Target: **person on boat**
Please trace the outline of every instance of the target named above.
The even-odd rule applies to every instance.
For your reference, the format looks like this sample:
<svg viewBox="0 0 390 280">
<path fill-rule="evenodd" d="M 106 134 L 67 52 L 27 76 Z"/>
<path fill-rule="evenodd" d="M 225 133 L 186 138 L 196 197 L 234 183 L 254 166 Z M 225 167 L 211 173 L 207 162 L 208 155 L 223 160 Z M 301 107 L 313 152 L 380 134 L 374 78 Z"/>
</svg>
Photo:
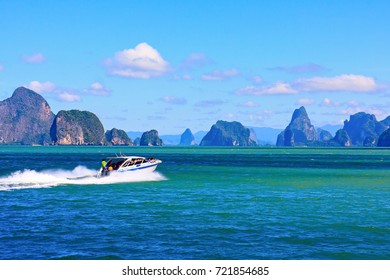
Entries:
<svg viewBox="0 0 390 280">
<path fill-rule="evenodd" d="M 102 174 L 105 176 L 106 176 L 108 172 L 107 165 L 107 161 L 106 163 L 105 159 L 102 159 L 101 163 L 103 170 Z"/>
</svg>

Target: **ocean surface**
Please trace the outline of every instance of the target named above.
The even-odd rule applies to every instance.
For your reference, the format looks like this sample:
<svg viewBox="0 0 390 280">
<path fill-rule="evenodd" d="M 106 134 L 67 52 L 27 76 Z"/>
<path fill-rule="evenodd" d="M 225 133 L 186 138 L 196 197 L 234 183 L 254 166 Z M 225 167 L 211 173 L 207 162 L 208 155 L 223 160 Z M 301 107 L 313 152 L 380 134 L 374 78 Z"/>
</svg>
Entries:
<svg viewBox="0 0 390 280">
<path fill-rule="evenodd" d="M 0 146 L 0 259 L 266 259 L 390 259 L 390 149 L 275 148 L 149 147 L 46 147 Z M 111 176 L 107 178 L 79 177 L 97 174 L 101 159 L 116 153 L 158 158 L 164 161 L 153 174 L 138 176 Z"/>
</svg>

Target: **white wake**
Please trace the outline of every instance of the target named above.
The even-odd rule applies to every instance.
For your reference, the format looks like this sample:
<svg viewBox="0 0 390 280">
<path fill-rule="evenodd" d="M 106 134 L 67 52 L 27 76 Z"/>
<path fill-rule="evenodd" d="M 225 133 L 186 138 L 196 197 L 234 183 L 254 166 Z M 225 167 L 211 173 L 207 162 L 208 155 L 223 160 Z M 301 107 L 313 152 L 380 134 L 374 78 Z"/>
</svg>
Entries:
<svg viewBox="0 0 390 280">
<path fill-rule="evenodd" d="M 118 173 L 114 173 L 107 177 L 100 178 L 96 178 L 97 170 L 92 170 L 82 166 L 78 166 L 72 170 L 53 169 L 40 171 L 31 170 L 27 169 L 22 171 L 16 171 L 6 177 L 0 177 L 0 191 L 5 191 L 32 188 L 47 188 L 62 185 L 72 185 L 109 184 L 133 182 L 156 181 L 166 180 L 166 178 L 161 174 L 157 172 L 145 173 L 130 172 Z"/>
</svg>

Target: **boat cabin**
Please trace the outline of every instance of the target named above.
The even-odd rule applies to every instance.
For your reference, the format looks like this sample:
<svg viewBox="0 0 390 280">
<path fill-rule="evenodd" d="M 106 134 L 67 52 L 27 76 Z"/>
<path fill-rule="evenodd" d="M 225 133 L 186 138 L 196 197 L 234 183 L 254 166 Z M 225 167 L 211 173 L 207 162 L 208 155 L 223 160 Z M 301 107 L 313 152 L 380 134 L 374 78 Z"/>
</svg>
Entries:
<svg viewBox="0 0 390 280">
<path fill-rule="evenodd" d="M 107 162 L 106 167 L 109 170 L 117 170 L 121 168 L 128 167 L 140 164 L 148 162 L 146 161 L 149 161 L 142 157 L 117 157 L 113 158 L 109 158 Z"/>
</svg>

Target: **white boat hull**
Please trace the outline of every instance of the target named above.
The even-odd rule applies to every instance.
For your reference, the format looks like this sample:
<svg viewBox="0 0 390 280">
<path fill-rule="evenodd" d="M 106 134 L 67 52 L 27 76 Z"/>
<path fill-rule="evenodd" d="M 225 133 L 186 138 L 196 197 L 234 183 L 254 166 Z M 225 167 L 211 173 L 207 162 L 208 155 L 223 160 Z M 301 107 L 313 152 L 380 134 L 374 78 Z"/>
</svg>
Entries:
<svg viewBox="0 0 390 280">
<path fill-rule="evenodd" d="M 117 170 L 117 172 L 122 173 L 127 172 L 148 173 L 152 172 L 156 170 L 157 166 L 160 162 L 155 162 L 157 163 L 152 163 L 140 164 L 137 166 L 132 166 L 128 168 L 124 167 L 124 168 Z"/>
</svg>

